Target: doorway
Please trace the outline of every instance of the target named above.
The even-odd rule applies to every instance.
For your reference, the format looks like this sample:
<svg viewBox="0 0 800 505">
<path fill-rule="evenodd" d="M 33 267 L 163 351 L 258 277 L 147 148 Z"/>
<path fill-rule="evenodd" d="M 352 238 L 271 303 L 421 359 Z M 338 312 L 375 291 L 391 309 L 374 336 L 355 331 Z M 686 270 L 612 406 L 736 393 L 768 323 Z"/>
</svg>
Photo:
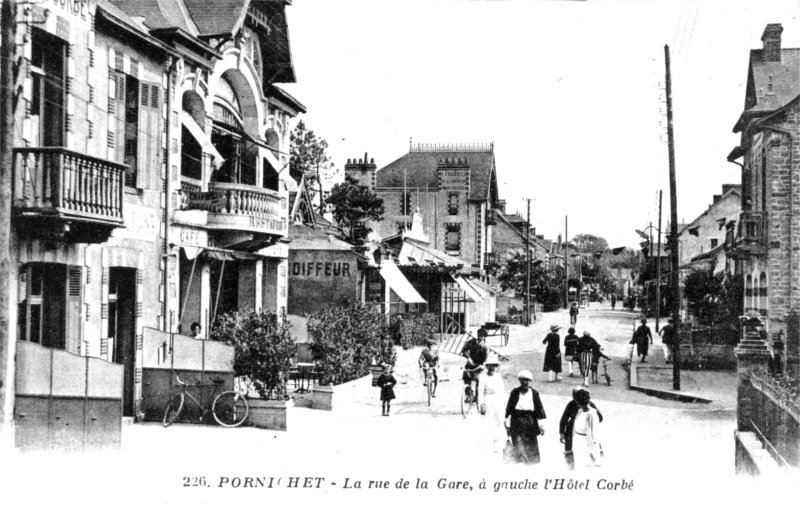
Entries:
<svg viewBox="0 0 800 505">
<path fill-rule="evenodd" d="M 123 385 L 123 416 L 134 416 L 134 391 L 136 318 L 136 269 L 130 268 L 110 268 L 108 303 L 108 334 L 110 354 L 114 363 L 122 364 L 124 372 Z"/>
</svg>

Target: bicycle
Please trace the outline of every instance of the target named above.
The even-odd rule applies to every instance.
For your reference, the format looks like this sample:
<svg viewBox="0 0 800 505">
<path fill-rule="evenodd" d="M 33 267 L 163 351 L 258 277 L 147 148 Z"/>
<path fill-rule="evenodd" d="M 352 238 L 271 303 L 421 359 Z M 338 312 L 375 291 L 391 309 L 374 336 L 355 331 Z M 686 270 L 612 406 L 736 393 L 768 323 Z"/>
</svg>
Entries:
<svg viewBox="0 0 800 505">
<path fill-rule="evenodd" d="M 436 381 L 433 375 L 434 371 L 434 367 L 426 366 L 422 367 L 424 378 L 424 383 L 426 387 L 427 393 L 427 402 L 428 406 L 431 406 L 431 398 L 434 397 L 434 393 Z"/>
<path fill-rule="evenodd" d="M 605 359 L 602 361 L 603 371 L 602 376 L 605 378 L 608 386 L 611 386 L 612 380 L 607 370 L 607 362 L 611 360 Z"/>
<path fill-rule="evenodd" d="M 465 419 L 473 409 L 478 412 L 478 397 L 479 375 L 483 369 L 482 365 L 472 370 L 464 370 L 470 375 L 470 395 L 467 394 L 466 387 L 462 387 L 461 400 L 460 405 L 462 416 Z"/>
<path fill-rule="evenodd" d="M 176 375 L 177 383 L 183 388 L 183 392 L 175 394 L 168 404 L 164 414 L 163 424 L 165 428 L 173 424 L 180 416 L 187 396 L 203 411 L 198 421 L 202 421 L 206 414 L 211 413 L 218 424 L 224 427 L 235 427 L 241 425 L 245 420 L 249 412 L 249 407 L 244 395 L 234 391 L 225 391 L 215 396 L 210 409 L 205 408 L 191 393 L 188 389 L 197 389 L 213 387 L 215 392 L 225 381 L 217 378 L 211 384 L 185 383 Z"/>
</svg>

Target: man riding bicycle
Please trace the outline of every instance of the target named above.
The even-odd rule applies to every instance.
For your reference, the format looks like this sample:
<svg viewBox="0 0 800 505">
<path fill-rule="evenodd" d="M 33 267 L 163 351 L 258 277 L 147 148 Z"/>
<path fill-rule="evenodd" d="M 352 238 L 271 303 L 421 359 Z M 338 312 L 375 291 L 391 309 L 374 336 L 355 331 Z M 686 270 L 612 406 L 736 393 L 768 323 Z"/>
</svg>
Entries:
<svg viewBox="0 0 800 505">
<path fill-rule="evenodd" d="M 431 395 L 434 398 L 438 384 L 438 377 L 436 369 L 439 360 L 438 351 L 431 349 L 437 342 L 431 338 L 426 341 L 427 348 L 423 349 L 418 361 L 420 367 L 423 371 L 425 379 L 425 386 L 432 375 L 433 381 L 433 389 Z"/>
<path fill-rule="evenodd" d="M 466 399 L 470 399 L 472 394 L 471 385 L 472 380 L 477 380 L 484 365 L 488 357 L 488 349 L 485 344 L 485 330 L 478 330 L 478 336 L 467 341 L 462 350 L 461 355 L 467 358 L 467 363 L 465 364 L 462 378 L 465 384 Z"/>
</svg>

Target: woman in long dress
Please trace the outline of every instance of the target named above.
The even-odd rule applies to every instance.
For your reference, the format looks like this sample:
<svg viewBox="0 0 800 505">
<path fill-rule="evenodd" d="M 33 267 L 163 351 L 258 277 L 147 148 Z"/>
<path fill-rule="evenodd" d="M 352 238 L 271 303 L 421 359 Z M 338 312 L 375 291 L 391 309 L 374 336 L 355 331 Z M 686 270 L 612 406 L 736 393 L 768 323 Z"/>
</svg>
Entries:
<svg viewBox="0 0 800 505">
<path fill-rule="evenodd" d="M 480 410 L 484 417 L 487 444 L 490 452 L 500 452 L 506 440 L 504 422 L 505 415 L 505 388 L 503 380 L 498 371 L 500 364 L 496 357 L 492 356 L 485 363 L 486 370 L 479 382 L 479 392 Z"/>
<path fill-rule="evenodd" d="M 509 434 L 514 447 L 515 459 L 519 462 L 527 464 L 540 464 L 540 455 L 538 443 L 538 436 L 543 433 L 538 421 L 546 418 L 545 412 L 537 391 L 529 386 L 533 376 L 529 370 L 522 370 L 518 375 L 520 386 L 511 391 L 506 408 L 506 416 L 509 420 Z"/>
<path fill-rule="evenodd" d="M 562 371 L 561 355 L 560 350 L 560 337 L 557 331 L 561 328 L 556 325 L 552 325 L 549 333 L 542 342 L 546 347 L 544 361 L 543 371 L 549 372 L 549 381 L 552 382 L 562 379 L 558 376 Z"/>
<path fill-rule="evenodd" d="M 603 458 L 603 452 L 598 438 L 599 416 L 598 411 L 591 405 L 589 391 L 581 390 L 575 393 L 575 399 L 579 406 L 579 410 L 574 420 L 572 444 L 574 459 L 576 467 L 590 467 L 601 466 Z"/>
<path fill-rule="evenodd" d="M 588 331 L 584 331 L 583 336 L 579 339 L 578 348 L 580 369 L 584 379 L 584 386 L 589 386 L 589 382 L 591 373 L 591 367 L 593 356 L 593 350 L 598 344 Z"/>
</svg>

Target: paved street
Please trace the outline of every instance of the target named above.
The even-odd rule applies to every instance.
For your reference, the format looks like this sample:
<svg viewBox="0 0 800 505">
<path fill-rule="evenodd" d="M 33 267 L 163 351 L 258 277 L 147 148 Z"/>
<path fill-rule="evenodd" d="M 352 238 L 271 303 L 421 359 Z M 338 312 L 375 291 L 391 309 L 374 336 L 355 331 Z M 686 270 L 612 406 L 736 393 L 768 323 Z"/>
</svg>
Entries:
<svg viewBox="0 0 800 505">
<path fill-rule="evenodd" d="M 500 368 L 508 390 L 517 385 L 516 374 L 523 366 L 534 372 L 534 387 L 540 391 L 548 418 L 542 423 L 546 433 L 541 440 L 542 466 L 534 468 L 503 465 L 501 455 L 486 452 L 483 419 L 479 414 L 463 420 L 459 409 L 460 369 L 463 359 L 451 354 L 445 355 L 441 369 L 442 382 L 432 407 L 427 405 L 416 362 L 419 348 L 400 352 L 397 372 L 398 383 L 390 417 L 381 417 L 377 391 L 365 378 L 338 392 L 332 413 L 296 407 L 290 410 L 289 431 L 284 433 L 249 428 L 227 429 L 210 426 L 176 425 L 166 430 L 155 422 L 124 427 L 122 454 L 105 455 L 102 464 L 89 457 L 84 466 L 108 473 L 110 486 L 120 471 L 136 471 L 160 489 L 176 491 L 182 489 L 181 477 L 203 475 L 216 482 L 225 475 L 322 476 L 342 488 L 345 479 L 447 478 L 495 481 L 516 476 L 540 479 L 576 476 L 566 471 L 558 436 L 558 421 L 577 377 L 550 384 L 541 368 L 543 347 L 540 343 L 550 325 L 568 317 L 555 312 L 529 328 L 513 326 L 509 346 L 496 348 L 511 359 Z M 598 308 L 583 311 L 577 327 L 593 332 L 615 360 L 613 386 L 591 385 L 592 396 L 605 418 L 600 430 L 606 454 L 605 468 L 589 471 L 590 479 L 634 479 L 638 490 L 657 493 L 664 485 L 662 475 L 672 475 L 682 483 L 681 490 L 708 490 L 710 486 L 730 486 L 733 481 L 734 375 L 722 373 L 721 387 L 711 395 L 721 400 L 705 405 L 665 401 L 627 390 L 621 362 L 628 349 L 632 315 Z M 40 457 L 23 457 L 14 465 L 18 484 L 33 479 L 42 462 Z M 58 457 L 48 456 L 47 465 L 58 461 Z"/>
</svg>

